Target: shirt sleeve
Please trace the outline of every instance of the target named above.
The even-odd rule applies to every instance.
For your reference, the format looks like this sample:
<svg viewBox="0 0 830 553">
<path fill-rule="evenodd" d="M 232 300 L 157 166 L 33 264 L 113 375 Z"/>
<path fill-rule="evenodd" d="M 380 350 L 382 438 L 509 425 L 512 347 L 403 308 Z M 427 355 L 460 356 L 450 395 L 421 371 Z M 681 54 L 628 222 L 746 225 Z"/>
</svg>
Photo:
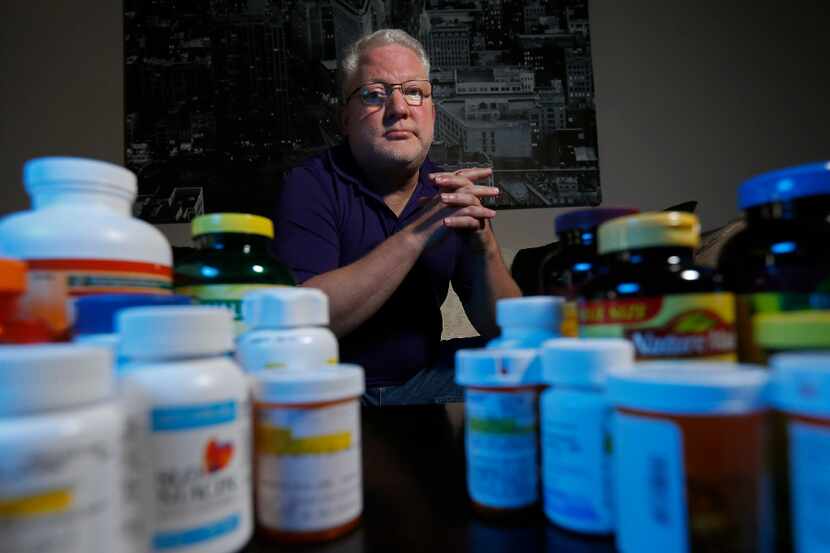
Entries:
<svg viewBox="0 0 830 553">
<path fill-rule="evenodd" d="M 481 262 L 481 257 L 476 255 L 465 246 L 460 236 L 453 236 L 457 243 L 456 248 L 455 263 L 451 279 L 452 286 L 462 303 L 466 307 L 472 296 L 473 284 L 474 279 L 478 273 L 476 264 Z"/>
<path fill-rule="evenodd" d="M 303 166 L 290 170 L 284 177 L 280 187 L 274 219 L 275 234 L 273 250 L 278 259 L 291 269 L 299 284 L 316 275 L 336 269 L 339 263 L 340 251 L 337 217 L 336 200 L 334 193 L 333 182 L 327 182 L 309 168 Z"/>
</svg>

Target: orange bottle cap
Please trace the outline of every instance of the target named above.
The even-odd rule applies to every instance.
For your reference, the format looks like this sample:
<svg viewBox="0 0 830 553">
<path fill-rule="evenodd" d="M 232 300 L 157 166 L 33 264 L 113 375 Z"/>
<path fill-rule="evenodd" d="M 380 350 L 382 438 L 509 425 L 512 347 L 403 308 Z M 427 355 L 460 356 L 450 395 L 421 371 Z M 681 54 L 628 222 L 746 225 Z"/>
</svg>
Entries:
<svg viewBox="0 0 830 553">
<path fill-rule="evenodd" d="M 21 293 L 25 291 L 26 287 L 26 266 L 24 262 L 15 259 L 5 258 L 0 258 L 0 293 Z"/>
</svg>

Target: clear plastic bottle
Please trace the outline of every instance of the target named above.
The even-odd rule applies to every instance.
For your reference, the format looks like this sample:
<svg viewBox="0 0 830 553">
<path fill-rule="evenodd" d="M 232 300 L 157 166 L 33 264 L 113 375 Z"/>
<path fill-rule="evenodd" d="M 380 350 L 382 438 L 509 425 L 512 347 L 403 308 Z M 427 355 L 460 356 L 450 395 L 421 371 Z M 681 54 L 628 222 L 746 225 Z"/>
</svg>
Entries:
<svg viewBox="0 0 830 553">
<path fill-rule="evenodd" d="M 144 293 L 169 294 L 172 283 L 172 251 L 167 239 L 153 226 L 132 216 L 131 209 L 137 192 L 136 175 L 117 165 L 94 160 L 64 157 L 47 157 L 30 160 L 24 165 L 24 184 L 32 202 L 32 210 L 9 215 L 0 222 L 0 248 L 9 255 L 25 261 L 28 266 L 28 288 L 21 303 L 24 318 L 44 321 L 48 325 L 56 339 L 68 339 L 71 319 L 67 300 L 84 295 L 103 293 Z"/>
</svg>

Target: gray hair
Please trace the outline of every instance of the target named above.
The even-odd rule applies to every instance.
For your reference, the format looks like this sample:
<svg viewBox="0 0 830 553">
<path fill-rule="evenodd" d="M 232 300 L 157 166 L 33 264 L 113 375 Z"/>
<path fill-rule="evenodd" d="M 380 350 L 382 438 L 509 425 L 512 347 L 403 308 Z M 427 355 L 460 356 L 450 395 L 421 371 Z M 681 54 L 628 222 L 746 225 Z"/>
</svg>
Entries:
<svg viewBox="0 0 830 553">
<path fill-rule="evenodd" d="M 347 47 L 338 65 L 338 80 L 341 93 L 341 97 L 343 101 L 348 93 L 345 88 L 357 71 L 361 56 L 373 48 L 390 45 L 397 45 L 405 47 L 413 51 L 417 56 L 424 67 L 428 78 L 430 70 L 430 63 L 424 47 L 420 42 L 405 31 L 400 29 L 381 29 L 361 37 Z"/>
</svg>

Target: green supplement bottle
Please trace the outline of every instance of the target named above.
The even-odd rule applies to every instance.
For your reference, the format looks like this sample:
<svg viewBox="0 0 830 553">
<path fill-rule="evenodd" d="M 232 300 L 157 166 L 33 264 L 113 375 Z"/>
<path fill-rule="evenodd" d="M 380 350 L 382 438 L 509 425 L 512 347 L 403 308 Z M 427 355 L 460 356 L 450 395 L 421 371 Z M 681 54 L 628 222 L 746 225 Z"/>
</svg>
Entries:
<svg viewBox="0 0 830 553">
<path fill-rule="evenodd" d="M 278 285 L 293 286 L 295 281 L 289 269 L 270 253 L 269 245 L 274 236 L 273 225 L 268 218 L 255 215 L 238 213 L 214 213 L 195 218 L 192 223 L 192 235 L 197 247 L 195 252 L 175 264 L 175 289 L 177 294 L 192 296 L 198 303 L 225 306 L 235 314 L 237 336 L 244 331 L 241 314 L 241 300 L 243 295 L 251 290 Z"/>
<path fill-rule="evenodd" d="M 583 337 L 605 337 L 624 338 L 633 342 L 637 360 L 685 359 L 689 360 L 734 361 L 736 344 L 734 296 L 725 290 L 721 276 L 714 270 L 694 264 L 694 253 L 700 242 L 700 223 L 694 215 L 681 212 L 660 212 L 626 216 L 614 219 L 601 225 L 598 231 L 601 273 L 581 288 L 579 301 L 580 333 Z"/>
</svg>

